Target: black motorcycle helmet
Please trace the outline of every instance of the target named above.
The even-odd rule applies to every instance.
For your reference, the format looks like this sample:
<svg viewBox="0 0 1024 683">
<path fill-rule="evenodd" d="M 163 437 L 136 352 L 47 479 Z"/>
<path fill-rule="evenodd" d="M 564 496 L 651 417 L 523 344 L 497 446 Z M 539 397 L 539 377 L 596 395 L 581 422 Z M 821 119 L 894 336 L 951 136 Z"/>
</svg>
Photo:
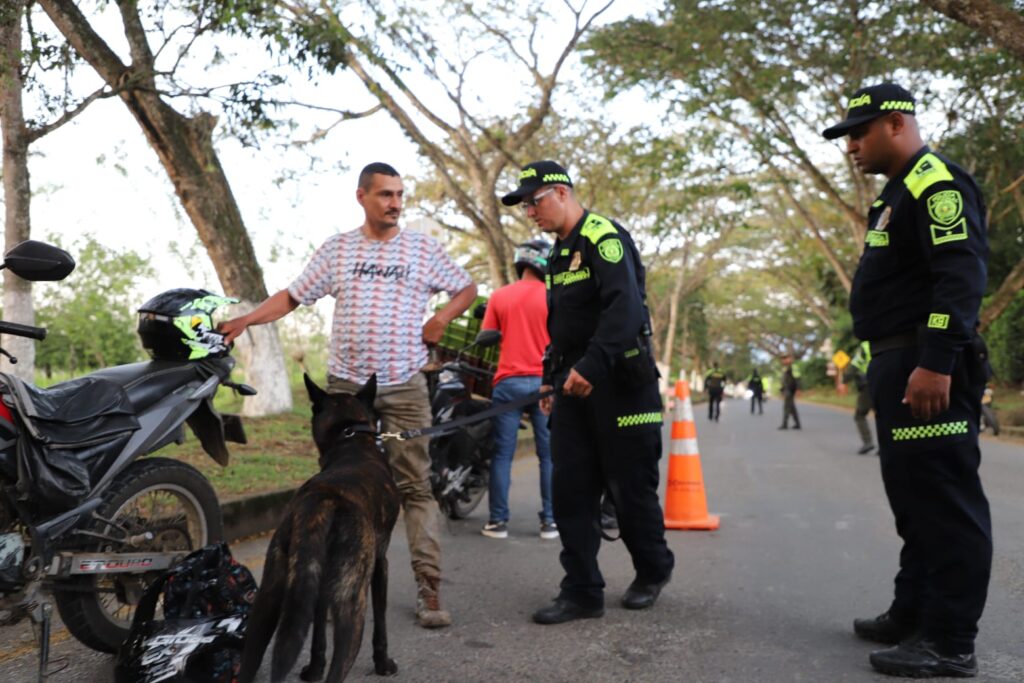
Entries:
<svg viewBox="0 0 1024 683">
<path fill-rule="evenodd" d="M 525 267 L 533 268 L 542 279 L 546 275 L 548 267 L 548 258 L 552 245 L 544 239 L 535 239 L 519 244 L 514 253 L 514 263 L 517 274 L 521 279 Z"/>
<path fill-rule="evenodd" d="M 143 346 L 155 360 L 195 360 L 226 355 L 231 348 L 224 343 L 224 336 L 217 332 L 211 317 L 214 310 L 221 306 L 238 302 L 238 299 L 219 296 L 202 289 L 180 288 L 166 291 L 149 300 L 138 309 L 139 317 L 138 330 Z"/>
</svg>

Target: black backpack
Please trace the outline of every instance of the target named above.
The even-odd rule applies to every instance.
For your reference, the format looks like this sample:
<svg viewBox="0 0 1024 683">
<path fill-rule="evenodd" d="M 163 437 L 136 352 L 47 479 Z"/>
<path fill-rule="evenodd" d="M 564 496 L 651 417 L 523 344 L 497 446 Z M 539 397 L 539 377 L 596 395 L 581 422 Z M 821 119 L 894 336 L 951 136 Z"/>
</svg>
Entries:
<svg viewBox="0 0 1024 683">
<path fill-rule="evenodd" d="M 115 674 L 116 683 L 235 683 L 239 671 L 248 614 L 256 595 L 257 585 L 250 571 L 233 559 L 227 544 L 219 543 L 202 548 L 192 553 L 154 582 L 146 591 L 138 605 L 128 637 L 118 653 Z M 156 604 L 161 596 L 164 602 L 164 620 L 154 620 Z"/>
</svg>

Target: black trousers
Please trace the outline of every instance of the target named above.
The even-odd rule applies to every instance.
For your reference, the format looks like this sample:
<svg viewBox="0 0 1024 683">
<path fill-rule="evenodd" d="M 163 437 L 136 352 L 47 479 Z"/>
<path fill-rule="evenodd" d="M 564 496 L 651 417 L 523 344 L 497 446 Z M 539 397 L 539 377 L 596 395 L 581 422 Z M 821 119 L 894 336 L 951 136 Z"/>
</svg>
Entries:
<svg viewBox="0 0 1024 683">
<path fill-rule="evenodd" d="M 751 398 L 751 408 L 750 410 L 751 414 L 754 414 L 755 402 L 758 409 L 758 414 L 763 414 L 763 399 L 761 394 L 754 393 Z"/>
<path fill-rule="evenodd" d="M 867 374 L 876 413 L 876 426 L 883 483 L 895 518 L 896 530 L 903 541 L 891 612 L 897 620 L 916 624 L 947 653 L 973 653 L 978 621 L 984 609 L 991 569 L 992 547 L 990 512 L 978 473 L 980 454 L 978 443 L 979 412 L 984 379 L 971 378 L 964 361 L 959 362 L 952 378 L 950 408 L 927 423 L 912 418 L 909 407 L 901 403 L 909 375 L 916 366 L 919 351 L 914 347 L 889 351 L 873 358 Z"/>
<path fill-rule="evenodd" d="M 597 562 L 601 538 L 599 530 L 601 496 L 606 487 L 614 500 L 621 537 L 632 558 L 636 580 L 643 583 L 661 582 L 668 577 L 674 566 L 674 557 L 665 540 L 663 514 L 657 495 L 659 476 L 658 463 L 661 453 L 661 425 L 647 423 L 619 428 L 615 424 L 616 415 L 635 415 L 639 404 L 628 397 L 596 386 L 591 396 L 585 399 L 557 396 L 551 417 L 551 443 L 553 466 L 552 491 L 554 514 L 563 548 L 559 559 L 566 574 L 561 583 L 559 597 L 587 607 L 602 606 L 605 583 Z"/>
<path fill-rule="evenodd" d="M 720 407 L 724 392 L 721 390 L 711 390 L 709 393 L 709 401 L 708 414 L 709 420 L 718 420 L 720 416 Z"/>
</svg>

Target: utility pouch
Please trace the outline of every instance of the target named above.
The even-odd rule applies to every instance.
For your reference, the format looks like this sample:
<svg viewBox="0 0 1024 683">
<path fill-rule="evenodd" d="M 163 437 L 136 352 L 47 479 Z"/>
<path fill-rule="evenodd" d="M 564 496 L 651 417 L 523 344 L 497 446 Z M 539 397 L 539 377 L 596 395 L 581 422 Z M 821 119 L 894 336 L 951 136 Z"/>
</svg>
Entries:
<svg viewBox="0 0 1024 683">
<path fill-rule="evenodd" d="M 973 386 L 984 385 L 990 378 L 992 374 L 986 342 L 981 335 L 975 334 L 965 348 L 968 379 Z"/>
<path fill-rule="evenodd" d="M 656 380 L 659 375 L 646 339 L 642 337 L 637 337 L 635 346 L 621 353 L 616 357 L 614 372 L 616 382 L 619 386 L 632 388 L 644 386 Z"/>
</svg>

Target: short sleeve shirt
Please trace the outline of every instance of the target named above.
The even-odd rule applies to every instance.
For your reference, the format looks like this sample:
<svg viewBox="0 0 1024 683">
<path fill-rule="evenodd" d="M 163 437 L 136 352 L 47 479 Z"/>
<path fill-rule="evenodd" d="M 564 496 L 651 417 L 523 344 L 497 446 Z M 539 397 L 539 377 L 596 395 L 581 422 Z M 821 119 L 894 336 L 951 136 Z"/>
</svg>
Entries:
<svg viewBox="0 0 1024 683">
<path fill-rule="evenodd" d="M 356 383 L 363 383 L 375 372 L 380 385 L 404 384 L 428 362 L 428 350 L 421 337 L 429 297 L 443 291 L 453 295 L 473 283 L 469 274 L 452 260 L 437 241 L 424 234 L 403 230 L 390 240 L 378 241 L 367 239 L 359 228 L 330 238 L 318 249 L 301 274 L 288 288 L 289 294 L 300 303 L 308 305 L 327 295 L 335 298 L 329 350 L 328 374 Z"/>
</svg>

